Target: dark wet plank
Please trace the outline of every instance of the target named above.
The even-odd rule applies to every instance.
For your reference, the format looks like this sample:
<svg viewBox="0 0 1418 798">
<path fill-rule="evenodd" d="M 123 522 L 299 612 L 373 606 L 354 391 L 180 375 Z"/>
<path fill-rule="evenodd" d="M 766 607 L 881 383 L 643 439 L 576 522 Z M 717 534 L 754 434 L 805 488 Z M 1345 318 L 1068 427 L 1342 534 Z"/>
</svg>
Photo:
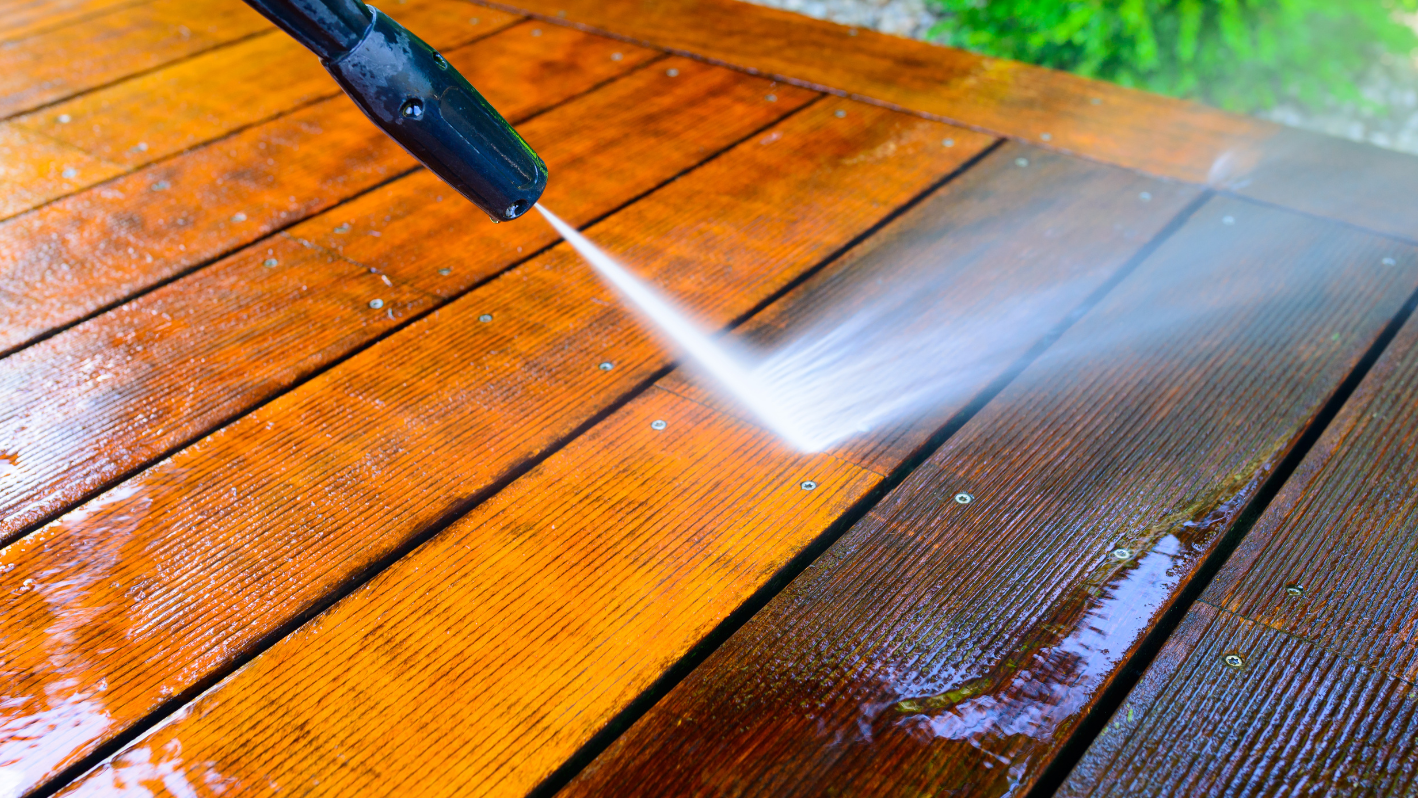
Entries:
<svg viewBox="0 0 1418 798">
<path fill-rule="evenodd" d="M 24 755 L 25 784 L 41 783 L 115 734 L 146 718 L 173 695 L 192 695 L 249 650 L 321 606 L 321 602 L 495 490 L 540 453 L 573 435 L 667 364 L 667 355 L 574 256 L 562 248 L 517 267 L 6 548 L 0 596 L 16 590 L 14 606 L 0 617 L 10 711 L 32 734 L 4 741 Z M 950 173 L 990 140 L 915 117 L 843 101 L 810 106 L 596 225 L 598 235 L 717 325 L 739 317 Z M 367 271 L 328 279 L 345 297 L 328 304 L 361 323 L 377 324 L 418 289 L 399 284 L 398 295 Z M 446 218 L 433 218 L 449 253 L 505 257 L 502 236 L 548 236 L 536 223 L 470 226 L 478 238 L 447 236 Z M 231 266 L 232 282 L 270 281 L 294 296 L 301 280 L 277 267 L 267 272 L 256 255 Z M 53 659 L 50 630 L 63 627 L 85 642 L 82 666 Z M 398 226 L 418 236 L 429 233 L 414 214 Z M 101 726 L 80 723 L 96 704 L 107 714 Z M 944 149 L 938 142 L 954 132 L 963 146 Z M 368 297 L 391 297 L 378 311 L 367 306 Z M 669 82 L 668 70 L 642 73 Z"/>
<path fill-rule="evenodd" d="M 327 613 L 276 646 L 160 732 L 98 771 L 77 792 L 94 792 L 110 780 L 132 778 L 144 756 L 218 774 L 248 786 L 301 784 L 317 794 L 344 795 L 390 790 L 425 795 L 524 795 L 560 767 L 595 734 L 875 486 L 883 476 L 846 461 L 854 449 L 806 457 L 787 449 L 769 433 L 682 395 L 689 384 L 671 376 L 652 389 L 612 415 Z M 989 158 L 761 314 L 750 325 L 756 339 L 805 321 L 884 277 L 903 279 L 927 268 L 950 287 L 921 309 L 945 320 L 967 318 L 993 298 L 992 281 L 972 279 L 989 266 L 1049 295 L 1035 317 L 999 336 L 1001 363 L 966 374 L 947 411 L 960 409 L 1010 361 L 1114 273 L 1193 197 L 1195 189 L 1012 146 Z M 889 471 L 930 433 L 920 426 L 874 434 L 873 464 Z M 321 752 L 331 750 L 373 767 L 332 770 Z M 308 682 L 291 675 L 312 672 L 313 662 L 329 676 Z M 306 729 L 298 743 L 276 730 Z"/>
<path fill-rule="evenodd" d="M 0 48 L 0 117 L 8 117 L 240 39 L 271 28 L 271 24 L 239 0 L 154 0 L 16 41 Z"/>
<path fill-rule="evenodd" d="M 1418 787 L 1418 699 L 1412 687 L 1418 676 L 1418 394 L 1418 319 L 1411 318 L 1185 619 L 1182 633 L 1171 641 L 1076 768 L 1063 789 L 1068 795 L 1412 794 Z"/>
<path fill-rule="evenodd" d="M 1295 134 L 1280 126 L 1178 100 L 1023 64 L 847 27 L 732 0 L 511 0 L 487 4 L 608 32 L 635 41 L 918 112 L 1039 145 L 1162 176 L 1212 185 L 1236 185 L 1242 194 L 1414 240 L 1418 234 L 1418 158 L 1311 134 Z"/>
<path fill-rule="evenodd" d="M 1418 251 L 1374 236 L 1222 197 L 1211 202 L 867 516 L 632 727 L 570 785 L 565 795 L 746 793 L 819 795 L 1016 794 L 1032 785 L 1126 658 L 1418 284 Z"/>
</svg>

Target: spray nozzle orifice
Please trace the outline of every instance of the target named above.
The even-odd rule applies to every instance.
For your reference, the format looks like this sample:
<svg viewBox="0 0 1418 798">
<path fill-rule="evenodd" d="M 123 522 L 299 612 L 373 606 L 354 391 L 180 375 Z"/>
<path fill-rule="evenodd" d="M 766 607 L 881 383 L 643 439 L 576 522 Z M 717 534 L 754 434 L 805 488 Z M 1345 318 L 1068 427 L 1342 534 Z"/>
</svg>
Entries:
<svg viewBox="0 0 1418 798">
<path fill-rule="evenodd" d="M 365 114 L 418 160 L 497 221 L 515 219 L 532 208 L 545 190 L 548 174 L 545 164 L 509 123 L 438 52 L 382 12 L 354 0 L 246 0 L 250 5 L 313 51 Z"/>
</svg>

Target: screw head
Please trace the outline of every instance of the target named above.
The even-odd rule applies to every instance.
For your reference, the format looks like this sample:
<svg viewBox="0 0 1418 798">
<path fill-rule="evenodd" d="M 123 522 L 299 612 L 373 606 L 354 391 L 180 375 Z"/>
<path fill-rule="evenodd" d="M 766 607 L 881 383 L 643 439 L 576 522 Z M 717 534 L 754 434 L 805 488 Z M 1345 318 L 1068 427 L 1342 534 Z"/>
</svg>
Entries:
<svg viewBox="0 0 1418 798">
<path fill-rule="evenodd" d="M 61 114 L 57 116 L 56 121 L 60 124 L 67 124 L 72 121 L 72 117 L 68 114 Z"/>
<path fill-rule="evenodd" d="M 68 168 L 62 169 L 61 176 L 67 179 L 72 179 L 78 176 L 78 170 L 69 166 Z"/>
<path fill-rule="evenodd" d="M 1145 191 L 1140 193 L 1139 197 L 1143 202 L 1150 201 L 1152 195 L 1148 192 Z"/>
<path fill-rule="evenodd" d="M 611 59 L 614 61 L 619 61 L 623 59 L 623 54 L 619 52 L 615 52 L 611 54 Z"/>
<path fill-rule="evenodd" d="M 531 36 L 538 37 L 542 35 L 542 30 L 538 28 L 531 31 Z"/>
<path fill-rule="evenodd" d="M 483 314 L 478 317 L 478 321 L 483 323 L 487 323 L 493 321 L 493 316 L 490 314 Z"/>
<path fill-rule="evenodd" d="M 1133 555 L 1132 550 L 1124 547 L 1118 547 L 1111 551 L 1110 555 L 1116 560 L 1122 561 L 1130 559 Z"/>
<path fill-rule="evenodd" d="M 415 120 L 420 119 L 424 112 L 424 104 L 422 100 L 418 98 L 408 98 L 402 105 L 400 109 L 400 114 L 405 118 Z"/>
<path fill-rule="evenodd" d="M 834 115 L 838 118 L 843 118 L 847 115 L 845 110 L 839 109 L 834 112 Z"/>
<path fill-rule="evenodd" d="M 1223 217 L 1222 223 L 1226 225 L 1234 225 L 1236 219 L 1232 216 L 1228 215 Z"/>
<path fill-rule="evenodd" d="M 962 492 L 956 494 L 954 497 L 954 501 L 959 504 L 964 505 L 970 504 L 973 500 L 973 496 L 968 493 Z"/>
<path fill-rule="evenodd" d="M 947 138 L 942 141 L 942 145 L 945 147 L 953 147 L 955 144 L 955 140 L 952 138 Z"/>
<path fill-rule="evenodd" d="M 1296 597 L 1302 596 L 1304 592 L 1303 586 L 1297 583 L 1293 583 L 1285 586 L 1285 591 L 1289 596 Z"/>
<path fill-rule="evenodd" d="M 1383 265 L 1392 266 L 1396 264 L 1395 258 L 1391 257 L 1385 257 L 1382 261 Z"/>
<path fill-rule="evenodd" d="M 1046 142 L 1051 141 L 1052 137 L 1050 133 L 1040 133 L 1040 139 Z"/>
<path fill-rule="evenodd" d="M 1023 168 L 1029 166 L 1029 159 L 1021 157 L 1014 160 L 1017 167 Z"/>
<path fill-rule="evenodd" d="M 243 222 L 247 220 L 247 216 L 242 212 L 238 212 L 231 217 L 231 221 L 235 223 Z"/>
<path fill-rule="evenodd" d="M 263 266 L 268 267 L 268 268 L 277 266 L 279 263 L 278 259 L 274 258 L 268 258 L 263 262 Z"/>
<path fill-rule="evenodd" d="M 153 183 L 149 188 L 154 191 L 163 191 L 169 189 L 172 185 L 167 181 L 160 181 Z"/>
<path fill-rule="evenodd" d="M 606 361 L 599 364 L 598 368 L 603 371 L 608 371 L 613 369 L 614 365 L 611 361 Z"/>
<path fill-rule="evenodd" d="M 650 425 L 652 429 L 657 431 L 661 431 L 667 428 L 667 423 L 663 420 L 655 420 Z"/>
<path fill-rule="evenodd" d="M 777 98 L 775 94 L 769 94 L 765 96 L 765 100 L 769 102 L 776 102 Z"/>
<path fill-rule="evenodd" d="M 817 483 L 813 481 L 809 480 L 807 481 L 803 481 L 800 486 L 802 490 L 809 491 L 815 490 Z"/>
<path fill-rule="evenodd" d="M 447 276 L 451 274 L 451 269 L 445 268 L 438 269 L 438 274 L 443 276 Z"/>
<path fill-rule="evenodd" d="M 679 75 L 679 71 L 674 68 L 666 70 L 666 75 L 670 77 L 676 77 Z"/>
<path fill-rule="evenodd" d="M 383 307 L 384 303 L 382 299 L 374 299 L 368 302 L 368 306 L 373 309 L 379 309 Z"/>
<path fill-rule="evenodd" d="M 1241 654 L 1232 652 L 1223 655 L 1222 660 L 1226 666 L 1234 669 L 1238 669 L 1244 666 L 1245 660 Z"/>
</svg>

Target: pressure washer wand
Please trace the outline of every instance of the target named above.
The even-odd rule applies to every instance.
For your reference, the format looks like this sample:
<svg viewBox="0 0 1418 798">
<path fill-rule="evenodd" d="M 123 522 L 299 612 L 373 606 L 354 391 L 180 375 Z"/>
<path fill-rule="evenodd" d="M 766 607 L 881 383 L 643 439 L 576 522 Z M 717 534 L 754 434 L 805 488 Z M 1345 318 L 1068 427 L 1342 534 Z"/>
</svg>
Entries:
<svg viewBox="0 0 1418 798">
<path fill-rule="evenodd" d="M 514 129 L 443 56 L 381 11 L 354 0 L 246 0 L 246 2 L 319 56 L 325 67 L 367 116 L 422 163 L 497 221 L 515 219 L 531 209 L 544 191 L 548 175 L 546 165 Z"/>
</svg>

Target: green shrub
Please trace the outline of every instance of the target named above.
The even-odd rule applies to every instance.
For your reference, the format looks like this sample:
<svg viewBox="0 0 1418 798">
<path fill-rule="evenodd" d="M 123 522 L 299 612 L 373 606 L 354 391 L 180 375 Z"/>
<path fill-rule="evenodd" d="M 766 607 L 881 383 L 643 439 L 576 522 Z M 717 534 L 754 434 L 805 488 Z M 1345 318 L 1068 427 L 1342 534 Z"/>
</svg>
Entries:
<svg viewBox="0 0 1418 798">
<path fill-rule="evenodd" d="M 1381 51 L 1409 54 L 1418 44 L 1414 31 L 1394 18 L 1395 12 L 1418 10 L 1418 0 L 930 0 L 947 16 L 930 31 L 935 40 L 991 55 L 1043 65 L 1166 94 L 1203 100 L 1232 110 L 1249 111 L 1266 108 L 1287 97 L 1318 106 L 1326 97 L 1360 102 L 1355 80 Z"/>
</svg>

